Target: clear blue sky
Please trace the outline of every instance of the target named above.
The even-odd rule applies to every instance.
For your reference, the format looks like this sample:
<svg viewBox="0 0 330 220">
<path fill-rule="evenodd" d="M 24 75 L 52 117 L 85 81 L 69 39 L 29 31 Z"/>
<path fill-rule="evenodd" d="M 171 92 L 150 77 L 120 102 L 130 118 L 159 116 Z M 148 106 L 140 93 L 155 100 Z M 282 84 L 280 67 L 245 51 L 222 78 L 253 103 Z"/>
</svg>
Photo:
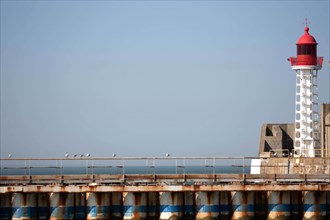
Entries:
<svg viewBox="0 0 330 220">
<path fill-rule="evenodd" d="M 318 41 L 318 54 L 325 57 L 325 62 L 329 62 L 329 1 L 123 1 L 1 1 L 1 157 L 6 157 L 10 153 L 17 157 L 47 157 L 64 156 L 65 152 L 83 154 L 90 153 L 94 156 L 109 156 L 113 153 L 123 156 L 163 156 L 167 153 L 178 156 L 257 156 L 261 128 L 262 123 L 291 123 L 294 119 L 295 77 L 287 58 L 295 55 L 295 43 L 303 33 L 305 16 L 310 19 L 310 32 Z M 329 102 L 329 67 L 325 64 L 319 75 L 320 102 Z"/>
</svg>

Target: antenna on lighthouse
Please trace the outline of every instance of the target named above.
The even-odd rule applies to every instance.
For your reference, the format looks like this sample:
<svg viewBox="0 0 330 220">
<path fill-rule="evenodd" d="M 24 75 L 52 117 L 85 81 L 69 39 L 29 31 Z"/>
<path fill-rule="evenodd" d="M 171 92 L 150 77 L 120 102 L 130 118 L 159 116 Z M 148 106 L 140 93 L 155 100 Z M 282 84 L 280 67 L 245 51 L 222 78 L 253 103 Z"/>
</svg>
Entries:
<svg viewBox="0 0 330 220">
<path fill-rule="evenodd" d="M 307 16 L 305 19 L 304 25 L 305 23 L 305 27 L 308 27 L 308 24 L 311 24 L 308 20 Z"/>
</svg>

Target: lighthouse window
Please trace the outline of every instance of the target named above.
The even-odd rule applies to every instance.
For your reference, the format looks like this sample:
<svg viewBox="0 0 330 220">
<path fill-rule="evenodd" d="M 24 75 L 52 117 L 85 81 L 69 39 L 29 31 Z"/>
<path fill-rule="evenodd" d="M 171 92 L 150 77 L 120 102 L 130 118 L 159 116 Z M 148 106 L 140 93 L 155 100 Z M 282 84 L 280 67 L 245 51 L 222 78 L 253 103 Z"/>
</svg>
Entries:
<svg viewBox="0 0 330 220">
<path fill-rule="evenodd" d="M 308 45 L 302 45 L 301 48 L 302 46 L 301 53 L 302 54 L 306 54 L 307 49 L 306 51 L 307 48 L 305 47 Z"/>
<path fill-rule="evenodd" d="M 297 48 L 297 54 L 300 55 L 311 55 L 316 56 L 316 46 L 314 45 L 306 44 L 304 45 L 298 45 Z"/>
<path fill-rule="evenodd" d="M 311 55 L 316 56 L 316 46 L 313 45 L 311 48 Z"/>
<path fill-rule="evenodd" d="M 301 45 L 298 45 L 297 48 L 297 54 L 300 55 L 301 55 Z"/>
<path fill-rule="evenodd" d="M 311 45 L 306 45 L 306 54 L 311 54 Z"/>
</svg>

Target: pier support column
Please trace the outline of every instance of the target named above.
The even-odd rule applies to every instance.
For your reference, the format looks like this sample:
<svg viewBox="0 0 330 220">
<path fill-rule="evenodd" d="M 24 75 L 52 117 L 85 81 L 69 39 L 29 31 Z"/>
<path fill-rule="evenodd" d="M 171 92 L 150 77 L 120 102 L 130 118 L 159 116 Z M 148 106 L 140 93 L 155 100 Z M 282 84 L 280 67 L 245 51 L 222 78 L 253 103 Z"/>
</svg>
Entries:
<svg viewBox="0 0 330 220">
<path fill-rule="evenodd" d="M 50 219 L 53 220 L 61 220 L 65 219 L 67 220 L 74 219 L 74 194 L 72 193 L 51 193 L 50 196 Z"/>
<path fill-rule="evenodd" d="M 230 220 L 231 218 L 231 193 L 226 191 L 221 191 L 219 195 L 220 202 L 219 204 L 220 210 L 219 215 L 220 213 L 220 219 L 226 220 Z"/>
<path fill-rule="evenodd" d="M 147 193 L 148 199 L 147 198 L 148 206 L 148 219 L 151 220 L 158 220 L 159 218 L 159 196 L 158 192 L 149 192 Z"/>
<path fill-rule="evenodd" d="M 87 209 L 87 219 L 90 220 L 102 220 L 109 219 L 110 217 L 110 195 L 109 193 L 101 192 L 103 193 L 95 192 L 90 192 L 86 194 L 87 200 L 87 205 L 86 203 Z"/>
<path fill-rule="evenodd" d="M 195 220 L 195 196 L 194 192 L 184 192 L 184 219 L 187 220 Z"/>
<path fill-rule="evenodd" d="M 74 194 L 75 206 L 75 220 L 85 220 L 86 218 L 85 208 L 86 204 L 86 194 L 84 193 L 76 193 Z"/>
<path fill-rule="evenodd" d="M 38 220 L 47 219 L 49 219 L 50 215 L 50 211 L 49 194 L 47 193 L 37 193 L 37 205 L 38 207 L 37 212 Z"/>
<path fill-rule="evenodd" d="M 181 192 L 160 192 L 160 219 L 165 220 L 170 220 L 168 219 L 175 220 L 182 219 L 183 215 L 183 193 Z"/>
<path fill-rule="evenodd" d="M 196 192 L 196 220 L 210 220 L 217 219 L 219 216 L 219 211 L 220 213 L 219 206 L 219 192 Z"/>
<path fill-rule="evenodd" d="M 267 219 L 268 213 L 268 208 L 267 203 L 268 205 L 267 198 L 267 192 L 261 191 L 257 191 L 259 192 L 255 192 L 255 218 L 256 220 L 260 220 Z"/>
<path fill-rule="evenodd" d="M 302 192 L 298 191 L 292 191 L 291 194 L 291 216 L 290 220 L 301 220 L 302 218 Z"/>
<path fill-rule="evenodd" d="M 232 219 L 239 220 L 250 220 L 254 219 L 254 211 L 255 213 L 254 206 L 254 198 L 255 192 L 245 191 L 237 191 L 231 193 L 232 199 L 232 210 L 233 212 Z"/>
<path fill-rule="evenodd" d="M 326 193 L 321 191 L 307 191 L 303 193 L 303 211 L 304 211 L 303 215 L 303 219 L 306 220 L 326 220 Z"/>
<path fill-rule="evenodd" d="M 12 214 L 13 212 L 12 218 L 13 220 L 24 219 L 32 220 L 33 219 L 37 219 L 37 194 L 35 193 L 13 193 L 12 204 Z"/>
<path fill-rule="evenodd" d="M 0 193 L 0 219 L 3 220 L 10 220 L 11 218 L 11 193 Z"/>
<path fill-rule="evenodd" d="M 286 219 L 290 220 L 291 208 L 290 192 L 271 191 L 269 192 L 268 193 L 268 211 L 269 209 L 268 216 L 268 220 L 286 220 Z"/>
<path fill-rule="evenodd" d="M 122 212 L 122 204 L 123 206 L 122 197 L 122 193 L 118 192 L 115 192 L 111 193 L 111 219 L 114 220 L 121 220 L 123 219 Z"/>
<path fill-rule="evenodd" d="M 131 220 L 139 220 L 146 219 L 147 217 L 147 193 L 143 192 L 124 192 L 123 195 L 124 215 L 124 219 Z"/>
<path fill-rule="evenodd" d="M 330 191 L 328 191 L 327 193 L 326 191 L 327 203 L 326 201 L 327 207 L 327 219 L 330 219 Z"/>
</svg>

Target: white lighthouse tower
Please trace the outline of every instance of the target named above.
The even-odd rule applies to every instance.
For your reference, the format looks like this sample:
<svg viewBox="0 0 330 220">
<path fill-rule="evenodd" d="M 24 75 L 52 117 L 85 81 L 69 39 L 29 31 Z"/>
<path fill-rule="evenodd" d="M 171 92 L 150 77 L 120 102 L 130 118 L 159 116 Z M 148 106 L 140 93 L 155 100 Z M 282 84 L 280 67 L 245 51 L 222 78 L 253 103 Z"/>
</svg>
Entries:
<svg viewBox="0 0 330 220">
<path fill-rule="evenodd" d="M 294 157 L 312 157 L 319 156 L 320 146 L 320 120 L 318 108 L 318 93 L 317 76 L 318 72 L 322 67 L 323 57 L 317 57 L 317 43 L 314 37 L 309 34 L 309 29 L 306 22 L 305 32 L 299 39 L 297 43 L 297 57 L 291 57 L 288 59 L 291 63 L 292 68 L 296 74 L 296 89 L 295 112 L 295 128 L 294 151 Z"/>
</svg>

